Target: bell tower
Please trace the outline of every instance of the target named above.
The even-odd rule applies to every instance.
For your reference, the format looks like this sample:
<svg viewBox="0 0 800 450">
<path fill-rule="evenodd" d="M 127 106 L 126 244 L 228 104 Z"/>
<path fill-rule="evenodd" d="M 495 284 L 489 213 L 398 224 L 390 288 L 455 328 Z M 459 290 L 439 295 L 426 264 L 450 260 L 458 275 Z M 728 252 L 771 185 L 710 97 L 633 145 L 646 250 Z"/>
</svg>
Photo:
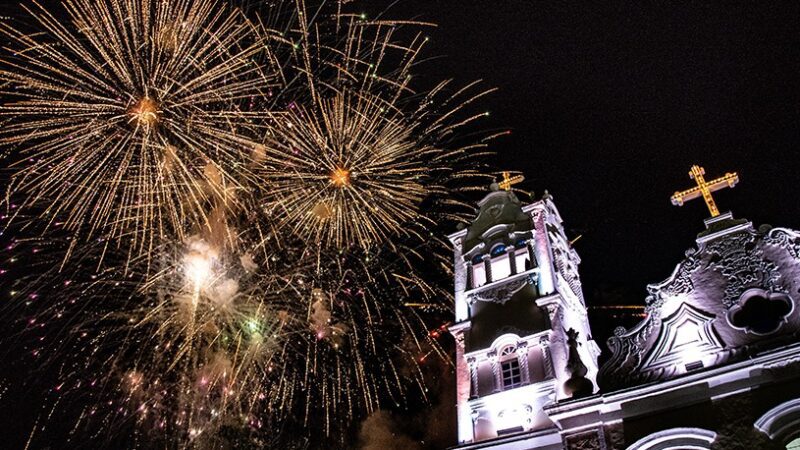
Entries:
<svg viewBox="0 0 800 450">
<path fill-rule="evenodd" d="M 449 237 L 454 249 L 455 299 L 455 321 L 450 330 L 456 341 L 458 444 L 469 444 L 524 431 L 537 432 L 542 438 L 531 442 L 537 449 L 545 440 L 562 439 L 542 409 L 546 404 L 592 394 L 596 391 L 597 357 L 600 349 L 592 339 L 578 271 L 580 260 L 565 236 L 560 215 L 549 195 L 531 204 L 523 205 L 511 190 L 514 179 L 505 174 L 501 185 L 492 184 L 490 191 L 479 203 L 479 213 L 472 223 Z"/>
</svg>

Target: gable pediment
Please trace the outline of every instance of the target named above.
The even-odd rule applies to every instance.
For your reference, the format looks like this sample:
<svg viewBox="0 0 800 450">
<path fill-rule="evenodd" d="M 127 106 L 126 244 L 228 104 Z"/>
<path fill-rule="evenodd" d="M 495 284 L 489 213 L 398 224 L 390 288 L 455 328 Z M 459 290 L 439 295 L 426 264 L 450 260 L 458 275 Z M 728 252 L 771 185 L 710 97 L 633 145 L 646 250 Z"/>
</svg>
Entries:
<svg viewBox="0 0 800 450">
<path fill-rule="evenodd" d="M 687 250 L 685 257 L 665 281 L 649 285 L 645 318 L 629 330 L 619 326 L 607 342 L 613 356 L 601 367 L 601 378 L 604 388 L 623 388 L 638 383 L 669 379 L 700 367 L 714 367 L 740 360 L 754 351 L 765 351 L 788 341 L 796 342 L 800 321 L 795 293 L 800 292 L 800 231 L 762 226 L 756 231 L 749 222 L 739 224 L 731 222 L 733 226 L 698 238 L 698 248 Z"/>
<path fill-rule="evenodd" d="M 724 349 L 723 343 L 713 328 L 714 315 L 703 311 L 686 303 L 681 303 L 674 313 L 662 320 L 660 329 L 657 337 L 642 365 L 643 370 L 663 368 L 680 364 L 684 365 L 699 362 L 705 357 Z"/>
</svg>

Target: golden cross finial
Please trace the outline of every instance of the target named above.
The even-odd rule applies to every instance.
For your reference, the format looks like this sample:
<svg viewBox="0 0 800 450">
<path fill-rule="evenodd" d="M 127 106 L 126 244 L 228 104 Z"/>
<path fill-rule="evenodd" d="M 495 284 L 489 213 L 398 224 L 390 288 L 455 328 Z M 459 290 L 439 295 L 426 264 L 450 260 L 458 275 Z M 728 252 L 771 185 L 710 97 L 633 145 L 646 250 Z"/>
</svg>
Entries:
<svg viewBox="0 0 800 450">
<path fill-rule="evenodd" d="M 697 165 L 693 165 L 689 173 L 690 178 L 694 179 L 697 184 L 697 186 L 681 192 L 675 192 L 671 198 L 672 204 L 682 206 L 685 201 L 692 200 L 696 198 L 703 197 L 710 212 L 712 217 L 718 216 L 719 212 L 712 196 L 711 193 L 727 187 L 733 187 L 739 182 L 738 173 L 727 173 L 722 177 L 706 182 L 703 176 L 705 173 L 704 168 Z"/>
<path fill-rule="evenodd" d="M 510 172 L 502 172 L 503 177 L 502 181 L 497 184 L 502 189 L 508 191 L 510 190 L 512 185 L 520 183 L 525 180 L 523 175 L 516 175 L 512 177 L 510 176 Z"/>
</svg>

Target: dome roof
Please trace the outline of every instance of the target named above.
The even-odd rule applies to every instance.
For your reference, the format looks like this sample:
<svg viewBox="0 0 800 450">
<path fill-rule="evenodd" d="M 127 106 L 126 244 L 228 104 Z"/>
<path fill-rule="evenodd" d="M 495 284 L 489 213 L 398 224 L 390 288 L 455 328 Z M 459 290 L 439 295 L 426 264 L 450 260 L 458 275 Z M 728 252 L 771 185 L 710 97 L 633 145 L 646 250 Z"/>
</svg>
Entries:
<svg viewBox="0 0 800 450">
<path fill-rule="evenodd" d="M 534 226 L 529 215 L 523 213 L 521 201 L 511 192 L 500 189 L 493 183 L 491 192 L 482 200 L 478 204 L 480 209 L 476 218 L 468 228 L 464 241 L 464 250 L 465 255 L 476 246 L 491 238 L 496 233 L 486 233 L 499 225 L 504 225 L 502 232 L 508 233 L 532 230 Z"/>
</svg>

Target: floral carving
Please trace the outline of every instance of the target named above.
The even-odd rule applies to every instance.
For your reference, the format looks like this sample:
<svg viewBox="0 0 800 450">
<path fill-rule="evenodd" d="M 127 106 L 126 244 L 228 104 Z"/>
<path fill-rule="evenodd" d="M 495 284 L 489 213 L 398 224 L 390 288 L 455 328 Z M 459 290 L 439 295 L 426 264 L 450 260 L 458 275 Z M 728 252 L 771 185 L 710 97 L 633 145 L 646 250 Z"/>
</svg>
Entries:
<svg viewBox="0 0 800 450">
<path fill-rule="evenodd" d="M 756 245 L 755 238 L 751 233 L 741 233 L 713 242 L 709 245 L 708 250 L 712 257 L 708 267 L 724 275 L 727 282 L 722 303 L 729 308 L 736 304 L 739 298 L 746 289 L 753 287 L 760 287 L 766 289 L 775 290 L 779 288 L 777 282 L 780 277 L 776 264 L 763 258 L 763 250 Z"/>
<path fill-rule="evenodd" d="M 793 258 L 800 259 L 800 234 L 791 230 L 781 228 L 777 228 L 769 231 L 769 232 L 764 239 L 766 243 L 779 246 L 786 249 Z"/>
<path fill-rule="evenodd" d="M 530 282 L 529 277 L 523 277 L 516 280 L 499 284 L 495 287 L 484 289 L 469 294 L 469 298 L 470 302 L 478 301 L 493 302 L 501 304 L 505 304 L 509 300 L 519 291 Z"/>
<path fill-rule="evenodd" d="M 725 308 L 729 310 L 728 323 L 735 328 L 744 329 L 753 334 L 764 334 L 775 332 L 793 304 L 781 283 L 781 274 L 776 263 L 768 257 L 766 245 L 780 246 L 796 259 L 800 254 L 800 233 L 784 229 L 774 229 L 757 233 L 752 229 L 732 232 L 717 239 L 701 242 L 698 249 L 687 251 L 686 256 L 667 280 L 657 284 L 649 285 L 645 319 L 629 330 L 618 328 L 607 342 L 613 354 L 600 371 L 600 381 L 605 389 L 624 387 L 637 383 L 668 379 L 681 373 L 674 364 L 663 364 L 645 368 L 645 356 L 660 344 L 653 334 L 663 328 L 662 315 L 665 303 L 675 301 L 691 304 L 698 290 L 711 289 L 697 294 L 700 299 L 715 299 Z M 747 351 L 734 342 L 716 351 L 709 349 L 706 360 L 710 367 L 743 357 Z M 749 296 L 743 294 L 760 289 L 763 300 L 744 308 Z M 700 278 L 709 281 L 708 287 L 696 284 Z M 763 305 L 764 300 L 769 304 L 769 309 Z M 715 309 L 709 306 L 709 314 Z"/>
<path fill-rule="evenodd" d="M 700 267 L 700 259 L 699 259 L 692 255 L 687 258 L 679 267 L 678 271 L 673 281 L 665 290 L 669 295 L 688 294 L 694 290 L 694 285 L 692 281 L 692 273 Z"/>
</svg>

